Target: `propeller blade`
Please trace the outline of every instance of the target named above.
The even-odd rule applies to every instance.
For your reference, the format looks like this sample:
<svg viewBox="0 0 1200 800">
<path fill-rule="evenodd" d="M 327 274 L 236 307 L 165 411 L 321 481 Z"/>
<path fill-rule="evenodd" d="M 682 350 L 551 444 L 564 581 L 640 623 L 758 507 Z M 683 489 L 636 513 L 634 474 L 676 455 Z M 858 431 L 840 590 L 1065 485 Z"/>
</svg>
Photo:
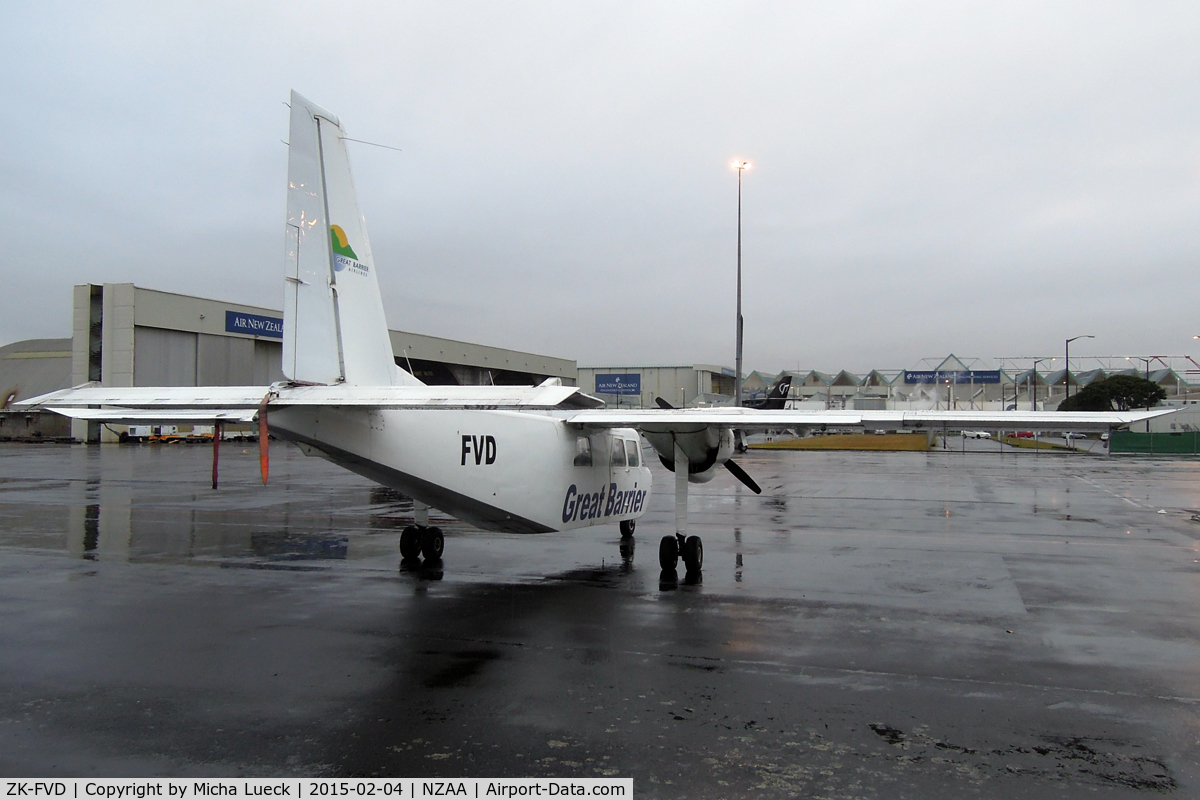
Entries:
<svg viewBox="0 0 1200 800">
<path fill-rule="evenodd" d="M 267 407 L 270 396 L 269 392 L 260 403 L 258 417 L 259 452 L 260 462 L 260 468 L 263 484 L 267 484 L 269 472 L 268 435 Z"/>
<path fill-rule="evenodd" d="M 670 410 L 674 408 L 669 402 L 660 397 L 655 396 L 655 402 L 661 409 Z"/>
<path fill-rule="evenodd" d="M 761 494 L 762 490 L 758 485 L 737 463 L 732 460 L 727 460 L 724 465 L 737 479 L 756 494 Z"/>
</svg>

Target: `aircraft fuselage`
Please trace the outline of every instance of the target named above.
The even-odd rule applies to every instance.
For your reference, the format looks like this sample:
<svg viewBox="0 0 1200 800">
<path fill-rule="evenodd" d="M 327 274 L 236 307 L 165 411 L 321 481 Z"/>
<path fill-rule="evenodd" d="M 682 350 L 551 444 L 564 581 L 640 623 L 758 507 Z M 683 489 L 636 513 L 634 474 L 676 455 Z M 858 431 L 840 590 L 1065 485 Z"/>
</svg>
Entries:
<svg viewBox="0 0 1200 800">
<path fill-rule="evenodd" d="M 344 467 L 484 529 L 520 533 L 541 533 L 637 519 L 644 512 L 653 486 L 650 470 L 642 463 L 640 439 L 634 429 L 582 430 L 554 416 L 519 412 L 448 409 L 401 410 L 342 407 L 292 407 L 270 413 L 270 432 L 299 443 L 306 452 L 327 458 Z"/>
</svg>

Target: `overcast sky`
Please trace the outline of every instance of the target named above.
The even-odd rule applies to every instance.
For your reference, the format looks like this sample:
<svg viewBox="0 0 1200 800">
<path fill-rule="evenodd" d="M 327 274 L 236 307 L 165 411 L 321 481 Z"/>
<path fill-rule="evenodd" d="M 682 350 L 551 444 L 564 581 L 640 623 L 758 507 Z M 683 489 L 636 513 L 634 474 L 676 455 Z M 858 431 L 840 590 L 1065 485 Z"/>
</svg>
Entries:
<svg viewBox="0 0 1200 800">
<path fill-rule="evenodd" d="M 733 363 L 737 180 L 731 158 L 752 160 L 744 182 L 743 248 L 746 370 L 903 368 L 948 352 L 979 357 L 1061 353 L 1065 336 L 1092 334 L 1072 355 L 1194 353 L 1200 247 L 1200 8 L 1194 3 L 841 3 L 735 4 L 571 3 L 204 4 L 10 3 L 0 33 L 0 233 L 3 237 L 0 342 L 69 335 L 72 284 L 115 282 L 281 308 L 288 91 L 293 88 L 340 117 L 349 135 L 402 148 L 403 152 L 349 145 L 390 327 L 577 359 L 581 365 Z"/>
</svg>

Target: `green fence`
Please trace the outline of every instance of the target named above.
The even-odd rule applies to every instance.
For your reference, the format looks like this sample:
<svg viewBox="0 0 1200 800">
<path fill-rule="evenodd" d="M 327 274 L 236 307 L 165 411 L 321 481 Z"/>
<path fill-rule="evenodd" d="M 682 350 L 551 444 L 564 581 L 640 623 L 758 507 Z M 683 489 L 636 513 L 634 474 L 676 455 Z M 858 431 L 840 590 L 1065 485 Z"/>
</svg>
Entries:
<svg viewBox="0 0 1200 800">
<path fill-rule="evenodd" d="M 1110 438 L 1111 453 L 1158 454 L 1193 454 L 1200 453 L 1200 431 L 1166 432 L 1148 432 L 1114 431 Z"/>
</svg>

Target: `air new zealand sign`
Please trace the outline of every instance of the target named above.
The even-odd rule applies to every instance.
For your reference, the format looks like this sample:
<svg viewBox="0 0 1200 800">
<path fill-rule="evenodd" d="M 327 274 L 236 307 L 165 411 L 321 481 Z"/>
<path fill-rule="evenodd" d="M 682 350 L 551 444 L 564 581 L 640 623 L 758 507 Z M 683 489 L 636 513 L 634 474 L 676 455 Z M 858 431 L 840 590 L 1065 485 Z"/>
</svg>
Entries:
<svg viewBox="0 0 1200 800">
<path fill-rule="evenodd" d="M 226 332 L 257 336 L 269 337 L 283 339 L 283 319 L 269 317 L 242 312 L 226 310 L 225 328 Z"/>
<path fill-rule="evenodd" d="M 905 371 L 903 381 L 907 384 L 945 383 L 964 384 L 998 384 L 1001 380 L 999 370 L 939 370 L 937 371 Z"/>
</svg>

